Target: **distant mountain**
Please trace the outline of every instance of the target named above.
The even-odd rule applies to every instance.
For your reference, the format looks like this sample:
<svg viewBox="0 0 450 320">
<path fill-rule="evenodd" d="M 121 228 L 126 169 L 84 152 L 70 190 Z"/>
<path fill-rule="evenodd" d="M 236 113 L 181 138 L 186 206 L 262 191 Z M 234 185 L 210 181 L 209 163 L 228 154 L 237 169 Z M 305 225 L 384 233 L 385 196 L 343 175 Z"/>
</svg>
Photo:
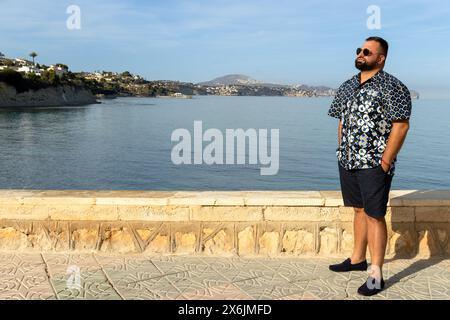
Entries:
<svg viewBox="0 0 450 320">
<path fill-rule="evenodd" d="M 227 75 L 220 77 L 218 77 L 212 80 L 204 82 L 198 83 L 198 85 L 207 86 L 233 85 L 260 85 L 261 83 L 260 81 L 253 79 L 248 76 L 239 74 L 229 74 L 231 75 Z"/>
<path fill-rule="evenodd" d="M 290 92 L 293 90 L 296 91 L 310 92 L 317 96 L 333 96 L 337 90 L 326 86 L 310 86 L 302 84 L 291 85 L 268 83 L 254 79 L 246 75 L 238 74 L 230 74 L 224 76 L 218 77 L 212 80 L 198 83 L 196 85 L 205 87 L 209 87 L 232 86 L 232 85 L 239 86 L 245 86 L 249 88 L 271 88 L 271 90 L 279 91 L 280 90 Z M 411 90 L 411 95 L 413 99 L 419 99 L 420 94 L 416 90 Z M 245 95 L 251 95 L 251 91 L 250 93 L 239 93 Z M 267 93 L 267 90 L 263 92 Z"/>
<path fill-rule="evenodd" d="M 229 75 L 221 76 L 209 81 L 197 83 L 197 85 L 206 86 L 219 86 L 234 85 L 257 86 L 261 87 L 284 88 L 293 88 L 303 90 L 311 90 L 322 91 L 331 90 L 331 88 L 324 86 L 318 86 L 296 85 L 290 85 L 282 84 L 268 83 L 258 80 L 252 78 L 246 75 L 238 74 L 231 74 Z"/>
</svg>

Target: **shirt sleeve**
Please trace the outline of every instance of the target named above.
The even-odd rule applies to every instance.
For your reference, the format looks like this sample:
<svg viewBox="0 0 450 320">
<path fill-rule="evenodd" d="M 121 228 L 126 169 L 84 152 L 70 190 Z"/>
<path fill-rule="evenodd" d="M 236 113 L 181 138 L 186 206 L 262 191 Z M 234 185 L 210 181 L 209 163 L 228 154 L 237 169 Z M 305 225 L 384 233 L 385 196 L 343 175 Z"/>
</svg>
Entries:
<svg viewBox="0 0 450 320">
<path fill-rule="evenodd" d="M 386 102 L 387 106 L 387 116 L 388 120 L 392 121 L 399 120 L 409 120 L 411 113 L 412 105 L 411 98 L 411 94 L 408 88 L 402 83 L 398 82 L 399 83 L 394 84 L 388 94 Z"/>
<path fill-rule="evenodd" d="M 344 101 L 343 98 L 343 84 L 337 91 L 329 109 L 328 114 L 330 116 L 339 119 L 341 118 L 342 109 Z"/>
</svg>

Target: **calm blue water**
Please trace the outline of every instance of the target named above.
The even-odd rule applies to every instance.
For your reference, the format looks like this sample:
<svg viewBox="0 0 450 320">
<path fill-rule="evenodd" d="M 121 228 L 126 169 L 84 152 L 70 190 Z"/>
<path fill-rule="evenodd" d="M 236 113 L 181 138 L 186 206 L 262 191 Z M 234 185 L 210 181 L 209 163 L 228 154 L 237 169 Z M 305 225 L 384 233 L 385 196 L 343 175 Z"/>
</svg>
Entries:
<svg viewBox="0 0 450 320">
<path fill-rule="evenodd" d="M 123 98 L 107 101 L 102 104 L 83 107 L 0 110 L 0 188 L 61 189 L 135 189 L 158 190 L 263 190 L 267 189 L 290 190 L 316 190 L 339 189 L 339 183 L 335 151 L 337 144 L 337 120 L 326 116 L 331 98 L 251 97 L 228 97 L 206 96 L 189 100 L 179 99 Z M 171 150 L 175 143 L 170 140 L 172 131 L 177 128 L 186 128 L 193 134 L 194 120 L 203 120 L 203 130 L 210 128 L 227 129 L 247 128 L 264 129 L 278 128 L 280 132 L 280 169 L 276 176 L 260 176 L 260 165 L 174 165 L 171 161 Z M 450 100 L 418 100 L 413 102 L 413 114 L 410 131 L 400 155 L 393 183 L 394 189 L 450 189 Z"/>
</svg>

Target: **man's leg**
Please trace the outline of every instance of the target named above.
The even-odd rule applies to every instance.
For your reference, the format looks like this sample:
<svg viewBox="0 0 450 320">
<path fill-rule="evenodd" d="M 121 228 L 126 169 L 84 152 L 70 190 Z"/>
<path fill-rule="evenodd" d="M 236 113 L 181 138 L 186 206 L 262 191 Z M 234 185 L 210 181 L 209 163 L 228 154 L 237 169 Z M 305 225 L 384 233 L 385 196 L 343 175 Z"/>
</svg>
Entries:
<svg viewBox="0 0 450 320">
<path fill-rule="evenodd" d="M 354 246 L 352 256 L 341 263 L 330 265 L 329 270 L 336 272 L 363 271 L 367 270 L 366 252 L 367 244 L 367 222 L 365 218 L 364 204 L 355 170 L 347 170 L 338 163 L 340 177 L 341 189 L 344 205 L 347 207 L 353 207 L 355 212 L 354 219 Z"/>
<path fill-rule="evenodd" d="M 366 219 L 367 214 L 365 213 L 363 208 L 354 208 L 355 213 L 354 218 L 354 245 L 353 252 L 351 258 L 351 263 L 356 264 L 366 260 L 366 251 L 368 242 L 367 225 L 367 217 Z"/>
<path fill-rule="evenodd" d="M 379 281 L 382 279 L 382 267 L 383 267 L 386 248 L 387 242 L 387 231 L 386 222 L 384 217 L 379 218 L 371 217 L 366 214 L 367 228 L 368 242 L 371 259 L 372 271 L 373 272 L 372 276 Z"/>
<path fill-rule="evenodd" d="M 382 272 L 387 241 L 387 230 L 385 218 L 387 207 L 392 176 L 386 174 L 381 166 L 364 170 L 358 172 L 358 181 L 361 188 L 362 196 L 364 200 L 364 210 L 366 214 L 367 234 L 368 243 L 371 259 L 370 275 L 366 282 L 358 288 L 358 293 L 365 296 L 370 296 L 376 294 L 384 289 L 384 284 Z"/>
<path fill-rule="evenodd" d="M 367 227 L 366 214 L 363 208 L 353 207 L 355 213 L 354 218 L 354 243 L 353 252 L 350 258 L 347 258 L 344 262 L 336 264 L 330 265 L 329 268 L 332 271 L 338 272 L 359 271 L 367 271 L 366 251 L 368 242 L 367 233 Z"/>
</svg>

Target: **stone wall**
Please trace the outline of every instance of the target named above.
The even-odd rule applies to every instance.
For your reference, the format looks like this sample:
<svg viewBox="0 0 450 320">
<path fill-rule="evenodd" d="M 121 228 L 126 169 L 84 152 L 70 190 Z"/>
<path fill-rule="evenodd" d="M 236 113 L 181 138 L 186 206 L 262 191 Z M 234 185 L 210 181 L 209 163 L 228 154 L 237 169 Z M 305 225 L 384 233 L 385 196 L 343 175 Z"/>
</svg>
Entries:
<svg viewBox="0 0 450 320">
<path fill-rule="evenodd" d="M 336 255 L 345 256 L 351 252 L 353 243 L 353 209 L 344 207 L 339 191 L 267 191 L 193 192 L 175 191 L 171 192 L 127 191 L 42 191 L 0 190 L 0 250 L 29 251 L 66 251 L 124 253 L 142 253 L 197 254 L 223 256 L 285 256 L 314 255 L 327 256 Z M 387 218 L 389 236 L 387 254 L 392 257 L 445 256 L 450 255 L 450 191 L 412 191 L 391 191 Z"/>
</svg>

